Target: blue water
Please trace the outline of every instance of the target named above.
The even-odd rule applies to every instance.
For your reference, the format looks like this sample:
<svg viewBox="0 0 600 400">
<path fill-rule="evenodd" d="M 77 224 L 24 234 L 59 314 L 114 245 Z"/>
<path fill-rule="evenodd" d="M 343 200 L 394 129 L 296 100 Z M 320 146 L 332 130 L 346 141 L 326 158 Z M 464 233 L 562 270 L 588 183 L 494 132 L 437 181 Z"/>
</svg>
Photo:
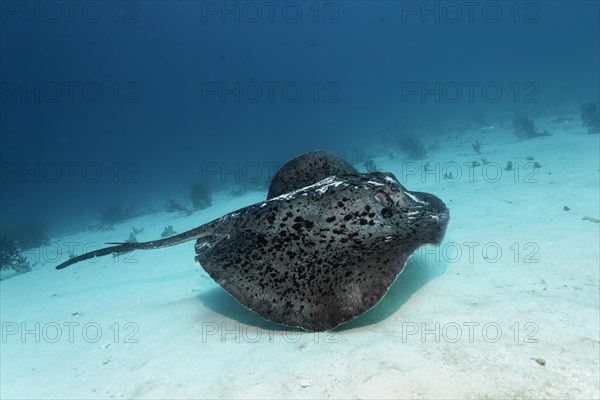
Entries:
<svg viewBox="0 0 600 400">
<path fill-rule="evenodd" d="M 52 230 L 66 228 L 86 218 L 92 219 L 109 205 L 138 205 L 163 202 L 172 192 L 185 191 L 195 181 L 205 180 L 219 190 L 247 177 L 263 177 L 294 155 L 321 147 L 348 156 L 354 148 L 390 147 L 393 135 L 409 133 L 425 138 L 462 126 L 484 126 L 505 113 L 577 113 L 581 103 L 598 100 L 599 42 L 598 1 L 490 2 L 470 7 L 460 3 L 374 1 L 320 2 L 285 2 L 270 6 L 261 3 L 217 2 L 85 2 L 67 6 L 56 3 L 7 1 L 2 4 L 1 52 L 2 96 L 1 100 L 2 226 L 41 221 Z"/>
</svg>

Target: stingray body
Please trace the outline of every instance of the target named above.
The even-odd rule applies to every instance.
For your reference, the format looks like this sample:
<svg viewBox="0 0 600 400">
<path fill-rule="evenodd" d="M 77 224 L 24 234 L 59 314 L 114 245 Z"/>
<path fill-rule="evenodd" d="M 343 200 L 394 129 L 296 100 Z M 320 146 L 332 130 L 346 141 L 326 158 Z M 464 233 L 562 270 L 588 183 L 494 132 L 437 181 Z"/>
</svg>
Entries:
<svg viewBox="0 0 600 400">
<path fill-rule="evenodd" d="M 439 244 L 443 238 L 449 218 L 449 212 L 441 200 L 431 194 L 407 191 L 391 173 L 359 173 L 347 162 L 327 152 L 312 152 L 290 161 L 274 177 L 267 201 L 248 206 L 192 230 L 166 239 L 143 243 L 125 243 L 81 255 L 59 265 L 59 269 L 92 257 L 141 249 L 161 248 L 196 239 L 196 259 L 213 279 L 243 305 L 269 321 L 313 331 L 329 330 L 367 311 L 381 300 L 404 267 L 409 257 L 424 243 Z M 294 179 L 299 173 L 302 179 Z"/>
</svg>

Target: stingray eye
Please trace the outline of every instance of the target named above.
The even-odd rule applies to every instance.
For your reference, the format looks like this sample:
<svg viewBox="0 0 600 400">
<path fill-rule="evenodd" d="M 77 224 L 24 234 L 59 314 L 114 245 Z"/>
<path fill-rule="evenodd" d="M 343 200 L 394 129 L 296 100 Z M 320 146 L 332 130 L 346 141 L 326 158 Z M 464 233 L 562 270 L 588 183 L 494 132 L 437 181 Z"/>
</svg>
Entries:
<svg viewBox="0 0 600 400">
<path fill-rule="evenodd" d="M 375 198 L 382 206 L 387 207 L 388 207 L 394 204 L 392 200 L 385 192 L 381 191 L 380 191 L 375 194 Z"/>
</svg>

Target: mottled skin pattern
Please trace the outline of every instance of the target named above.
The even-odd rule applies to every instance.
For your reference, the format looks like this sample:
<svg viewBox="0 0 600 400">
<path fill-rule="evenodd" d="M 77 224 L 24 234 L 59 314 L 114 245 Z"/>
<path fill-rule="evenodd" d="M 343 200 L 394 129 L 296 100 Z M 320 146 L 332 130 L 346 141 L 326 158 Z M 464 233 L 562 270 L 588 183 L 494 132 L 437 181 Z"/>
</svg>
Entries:
<svg viewBox="0 0 600 400">
<path fill-rule="evenodd" d="M 268 201 L 243 208 L 192 230 L 164 239 L 140 243 L 120 243 L 71 258 L 56 267 L 62 269 L 81 261 L 110 254 L 163 248 L 196 239 L 196 258 L 211 277 L 242 304 L 270 321 L 315 331 L 327 330 L 352 319 L 374 306 L 385 294 L 403 268 L 407 260 L 419 246 L 427 243 L 438 244 L 443 238 L 449 218 L 448 210 L 441 200 L 431 194 L 407 191 L 390 173 L 359 174 L 349 163 L 329 153 L 320 151 L 299 156 L 284 166 L 276 175 L 270 188 Z"/>
<path fill-rule="evenodd" d="M 267 199 L 271 199 L 275 197 L 313 184 L 333 175 L 346 174 L 353 174 L 358 172 L 352 165 L 343 159 L 327 151 L 315 151 L 298 156 L 291 160 L 282 167 L 273 177 L 269 189 Z"/>
<path fill-rule="evenodd" d="M 449 217 L 447 208 L 436 196 L 406 191 L 393 175 L 388 173 L 337 175 L 309 187 L 240 210 L 212 223 L 213 236 L 198 240 L 196 245 L 197 259 L 210 276 L 241 303 L 268 320 L 313 331 L 327 330 L 352 319 L 374 306 L 385 294 L 403 268 L 408 258 L 420 246 L 426 243 L 439 243 L 443 237 Z"/>
</svg>

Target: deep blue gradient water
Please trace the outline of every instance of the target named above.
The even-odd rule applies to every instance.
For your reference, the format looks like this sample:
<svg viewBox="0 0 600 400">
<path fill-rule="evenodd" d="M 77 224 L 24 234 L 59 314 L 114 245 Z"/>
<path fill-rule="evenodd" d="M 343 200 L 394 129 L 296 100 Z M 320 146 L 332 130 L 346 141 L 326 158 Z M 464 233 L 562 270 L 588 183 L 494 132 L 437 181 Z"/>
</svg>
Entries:
<svg viewBox="0 0 600 400">
<path fill-rule="evenodd" d="M 216 191 L 223 179 L 226 187 L 257 173 L 264 175 L 293 156 L 314 149 L 327 149 L 347 156 L 358 149 L 393 146 L 395 135 L 431 136 L 463 127 L 481 127 L 510 119 L 513 111 L 539 115 L 578 113 L 581 103 L 599 100 L 599 2 L 591 1 L 480 2 L 472 6 L 460 2 L 350 1 L 326 2 L 197 2 L 191 1 L 75 2 L 71 3 L 5 1 L 1 3 L 0 69 L 1 77 L 0 151 L 2 171 L 0 216 L 2 227 L 27 222 L 43 222 L 51 229 L 62 229 L 95 218 L 109 205 L 156 204 L 187 190 L 194 181 L 208 181 Z"/>
</svg>

